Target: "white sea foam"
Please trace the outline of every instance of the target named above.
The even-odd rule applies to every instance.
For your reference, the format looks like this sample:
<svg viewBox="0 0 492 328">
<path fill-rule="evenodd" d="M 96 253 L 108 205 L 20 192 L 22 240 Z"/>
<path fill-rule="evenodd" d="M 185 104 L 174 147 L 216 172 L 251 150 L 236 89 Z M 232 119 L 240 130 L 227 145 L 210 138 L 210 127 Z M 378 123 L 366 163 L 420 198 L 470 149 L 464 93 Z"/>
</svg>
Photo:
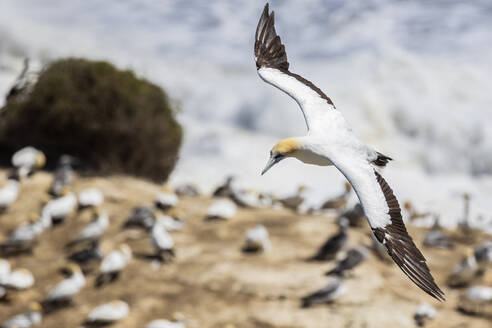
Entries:
<svg viewBox="0 0 492 328">
<path fill-rule="evenodd" d="M 440 213 L 442 222 L 452 225 L 463 216 L 461 193 L 468 192 L 472 195 L 471 216 L 475 222 L 479 216 L 492 222 L 492 132 L 488 127 L 492 121 L 490 78 L 492 74 L 492 10 L 488 1 L 423 1 L 404 2 L 392 0 L 326 1 L 290 1 L 271 1 L 271 8 L 275 10 L 277 28 L 286 46 L 292 70 L 311 80 L 328 94 L 364 140 L 395 159 L 385 172 L 400 199 L 411 199 L 423 209 L 430 209 Z M 305 166 L 292 160 L 283 162 L 265 176 L 258 176 L 276 139 L 305 133 L 302 116 L 295 103 L 277 90 L 263 83 L 256 75 L 252 51 L 254 32 L 264 1 L 252 1 L 99 1 L 93 0 L 36 2 L 24 0 L 0 1 L 0 92 L 5 92 L 22 66 L 22 57 L 28 55 L 39 63 L 62 56 L 81 56 L 110 60 L 123 68 L 129 68 L 165 87 L 173 98 L 181 102 L 183 110 L 179 115 L 186 134 L 180 162 L 172 178 L 172 182 L 195 181 L 208 190 L 230 172 L 239 176 L 238 184 L 290 193 L 301 183 L 307 184 L 311 202 L 318 202 L 343 188 L 341 175 L 332 169 Z"/>
</svg>

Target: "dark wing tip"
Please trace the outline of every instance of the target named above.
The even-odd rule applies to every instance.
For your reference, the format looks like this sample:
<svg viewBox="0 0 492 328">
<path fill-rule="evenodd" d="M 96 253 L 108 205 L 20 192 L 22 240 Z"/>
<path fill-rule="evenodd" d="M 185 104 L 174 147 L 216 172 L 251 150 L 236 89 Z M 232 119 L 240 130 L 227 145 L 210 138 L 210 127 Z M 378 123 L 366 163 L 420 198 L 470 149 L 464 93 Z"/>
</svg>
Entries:
<svg viewBox="0 0 492 328">
<path fill-rule="evenodd" d="M 375 152 L 377 153 L 377 158 L 372 161 L 372 163 L 380 167 L 385 167 L 388 162 L 394 159 L 385 155 L 379 152 Z"/>
<path fill-rule="evenodd" d="M 389 254 L 393 260 L 408 277 L 419 287 L 425 292 L 439 301 L 445 301 L 444 293 L 437 285 L 426 264 L 426 260 L 413 241 L 411 237 L 408 233 L 402 219 L 401 212 L 398 202 L 392 190 L 379 173 L 375 172 L 376 177 L 383 193 L 388 206 L 391 223 L 382 228 L 378 228 L 374 229 L 374 233 L 377 239 L 385 245 Z"/>
<path fill-rule="evenodd" d="M 256 59 L 256 64 L 257 68 L 264 67 L 269 67 L 288 70 L 289 65 L 284 45 L 281 43 L 281 39 L 277 34 L 274 26 L 275 16 L 273 10 L 269 15 L 269 5 L 266 3 L 256 29 L 255 38 L 254 52 Z"/>
</svg>

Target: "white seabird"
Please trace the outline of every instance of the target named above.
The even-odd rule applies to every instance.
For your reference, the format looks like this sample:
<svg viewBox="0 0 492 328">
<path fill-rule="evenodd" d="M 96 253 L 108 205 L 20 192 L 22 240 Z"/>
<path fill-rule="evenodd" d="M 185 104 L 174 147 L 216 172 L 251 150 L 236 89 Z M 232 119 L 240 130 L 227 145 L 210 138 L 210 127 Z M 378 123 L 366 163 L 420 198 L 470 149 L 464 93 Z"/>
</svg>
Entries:
<svg viewBox="0 0 492 328">
<path fill-rule="evenodd" d="M 163 319 L 158 319 L 149 323 L 144 327 L 147 328 L 185 328 L 185 326 L 184 322 L 180 321 L 170 321 Z"/>
<path fill-rule="evenodd" d="M 302 298 L 302 308 L 310 307 L 314 305 L 327 303 L 331 303 L 346 293 L 347 289 L 342 279 L 338 278 L 334 278 L 329 280 L 328 284 L 323 288 L 309 295 Z"/>
<path fill-rule="evenodd" d="M 207 219 L 211 220 L 216 219 L 229 219 L 235 216 L 237 211 L 237 207 L 235 203 L 228 199 L 218 199 L 208 208 L 207 215 Z"/>
<path fill-rule="evenodd" d="M 7 253 L 30 251 L 37 241 L 38 236 L 44 231 L 44 227 L 42 221 L 33 219 L 34 215 L 28 223 L 23 224 L 12 232 L 7 239 L 0 246 L 1 250 Z"/>
<path fill-rule="evenodd" d="M 437 312 L 436 311 L 433 307 L 426 303 L 423 303 L 419 305 L 415 311 L 414 315 L 414 319 L 417 325 L 417 326 L 422 327 L 426 324 L 426 322 L 431 320 L 435 318 Z"/>
<path fill-rule="evenodd" d="M 95 308 L 89 313 L 87 321 L 91 323 L 97 323 L 106 324 L 115 322 L 125 318 L 129 315 L 129 307 L 127 303 L 123 301 L 119 300 L 114 301 L 101 305 Z"/>
<path fill-rule="evenodd" d="M 98 239 L 105 231 L 109 225 L 109 217 L 106 213 L 96 210 L 94 213 L 94 220 L 83 229 L 68 245 L 71 245 L 82 242 L 88 241 L 92 241 Z"/>
<path fill-rule="evenodd" d="M 160 221 L 160 224 L 162 224 L 168 232 L 175 231 L 179 231 L 183 229 L 184 225 L 184 220 L 179 218 L 175 218 L 168 215 L 159 215 L 156 219 L 156 221 Z"/>
<path fill-rule="evenodd" d="M 447 284 L 452 287 L 461 287 L 469 285 L 475 278 L 479 273 L 479 267 L 472 249 L 468 248 L 466 256 L 455 266 L 451 274 L 447 279 Z"/>
<path fill-rule="evenodd" d="M 48 303 L 60 305 L 70 303 L 75 295 L 79 293 L 81 289 L 85 284 L 86 280 L 79 266 L 75 264 L 69 264 L 69 270 L 71 274 L 67 279 L 63 280 L 56 285 L 49 293 L 46 299 Z"/>
<path fill-rule="evenodd" d="M 19 194 L 20 186 L 19 179 L 17 174 L 11 174 L 8 178 L 6 183 L 0 189 L 0 211 L 4 210 L 17 200 Z"/>
<path fill-rule="evenodd" d="M 358 197 L 371 228 L 379 242 L 384 244 L 393 260 L 414 283 L 431 296 L 439 300 L 444 300 L 444 295 L 435 282 L 426 264 L 426 260 L 409 235 L 403 222 L 398 202 L 392 190 L 379 172 L 391 159 L 366 145 L 355 135 L 347 122 L 328 96 L 312 83 L 299 75 L 290 72 L 285 48 L 275 30 L 274 23 L 274 13 L 269 13 L 268 3 L 266 4 L 256 29 L 254 50 L 257 72 L 262 80 L 278 88 L 296 100 L 302 111 L 308 130 L 307 136 L 283 139 L 272 148 L 268 162 L 262 173 L 266 173 L 272 166 L 286 158 L 292 157 L 306 163 L 324 166 L 335 165 L 349 181 Z"/>
<path fill-rule="evenodd" d="M 73 166 L 75 160 L 72 156 L 68 155 L 62 155 L 59 160 L 57 167 L 55 171 L 53 181 L 49 191 L 56 196 L 60 196 L 63 190 L 67 186 L 71 186 L 73 181 L 74 172 L 73 171 Z"/>
<path fill-rule="evenodd" d="M 34 277 L 30 271 L 26 269 L 22 268 L 11 271 L 7 278 L 6 282 L 4 285 L 9 288 L 21 290 L 23 289 L 27 289 L 33 286 L 34 284 Z"/>
<path fill-rule="evenodd" d="M 42 216 L 50 217 L 53 223 L 61 222 L 69 215 L 74 212 L 77 206 L 77 198 L 75 194 L 69 191 L 65 188 L 62 196 L 51 200 L 43 207 L 42 212 Z"/>
<path fill-rule="evenodd" d="M 255 227 L 246 231 L 245 235 L 245 239 L 243 247 L 243 252 L 265 252 L 271 250 L 271 244 L 269 239 L 269 235 L 267 229 L 263 225 L 259 225 Z"/>
<path fill-rule="evenodd" d="M 130 247 L 126 244 L 121 244 L 118 249 L 114 250 L 105 256 L 102 261 L 100 265 L 100 274 L 96 282 L 97 285 L 100 286 L 107 282 L 113 281 L 117 278 L 119 274 L 126 266 L 132 258 L 132 252 Z"/>
<path fill-rule="evenodd" d="M 17 151 L 13 156 L 11 161 L 13 166 L 16 168 L 20 177 L 23 178 L 27 176 L 32 173 L 35 169 L 39 169 L 45 166 L 46 160 L 44 153 L 40 151 L 33 147 L 28 146 Z"/>
<path fill-rule="evenodd" d="M 87 188 L 79 192 L 78 198 L 79 206 L 80 208 L 91 207 L 95 207 L 99 206 L 103 203 L 104 199 L 104 196 L 101 190 L 97 188 Z"/>
<path fill-rule="evenodd" d="M 156 206 L 157 207 L 163 210 L 166 210 L 177 205 L 179 201 L 178 197 L 169 187 L 165 186 L 162 191 L 158 193 L 156 197 L 154 202 Z"/>
<path fill-rule="evenodd" d="M 29 304 L 27 313 L 17 315 L 11 318 L 5 322 L 0 326 L 3 328 L 27 328 L 35 325 L 39 325 L 42 320 L 42 309 L 40 304 L 36 302 L 33 302 Z"/>
<path fill-rule="evenodd" d="M 7 260 L 3 259 L 0 258 L 0 286 L 6 284 L 11 271 L 11 267 L 9 262 Z"/>
<path fill-rule="evenodd" d="M 151 234 L 151 238 L 152 244 L 157 253 L 161 260 L 165 260 L 169 258 L 175 256 L 174 249 L 174 241 L 172 237 L 166 229 L 166 222 L 165 218 L 158 218 L 155 223 L 152 229 Z"/>
<path fill-rule="evenodd" d="M 488 316 L 492 316 L 492 287 L 484 286 L 474 286 L 469 288 L 468 288 L 460 298 L 459 301 L 458 308 L 464 312 L 470 314 Z"/>
</svg>

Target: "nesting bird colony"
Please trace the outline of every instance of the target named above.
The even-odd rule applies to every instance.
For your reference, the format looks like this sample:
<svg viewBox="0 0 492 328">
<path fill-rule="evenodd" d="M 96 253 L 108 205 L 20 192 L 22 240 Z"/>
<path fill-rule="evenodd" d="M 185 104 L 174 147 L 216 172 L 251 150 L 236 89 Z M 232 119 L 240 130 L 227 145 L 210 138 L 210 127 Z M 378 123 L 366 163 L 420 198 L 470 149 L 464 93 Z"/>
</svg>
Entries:
<svg viewBox="0 0 492 328">
<path fill-rule="evenodd" d="M 280 198 L 270 194 L 236 188 L 232 176 L 209 196 L 201 194 L 199 188 L 191 184 L 171 188 L 128 177 L 84 177 L 77 174 L 77 158 L 62 156 L 54 173 L 41 171 L 46 159 L 41 152 L 29 146 L 17 152 L 12 159 L 13 169 L 0 171 L 0 327 L 90 327 L 106 325 L 113 327 L 327 327 L 490 327 L 492 323 L 492 238 L 463 224 L 453 231 L 443 229 L 434 213 L 420 213 L 414 204 L 408 203 L 404 206 L 411 233 L 428 258 L 430 268 L 446 294 L 447 302 L 438 303 L 413 285 L 388 258 L 385 249 L 373 241 L 360 206 L 349 201 L 352 192 L 348 185 L 318 208 L 304 208 L 304 186 L 290 197 Z M 431 228 L 411 227 L 420 220 L 436 221 Z M 464 208 L 472 206 L 469 197 L 464 196 Z"/>
</svg>

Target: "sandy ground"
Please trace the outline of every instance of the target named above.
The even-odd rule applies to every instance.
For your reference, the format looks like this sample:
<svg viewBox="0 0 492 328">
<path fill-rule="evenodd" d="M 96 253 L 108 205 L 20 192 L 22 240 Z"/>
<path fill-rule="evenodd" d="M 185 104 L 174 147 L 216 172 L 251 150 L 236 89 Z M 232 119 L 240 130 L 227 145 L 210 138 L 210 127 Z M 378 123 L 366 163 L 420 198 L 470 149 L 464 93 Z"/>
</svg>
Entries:
<svg viewBox="0 0 492 328">
<path fill-rule="evenodd" d="M 446 327 L 465 328 L 492 327 L 492 320 L 464 315 L 456 310 L 461 290 L 446 288 L 445 279 L 465 252 L 466 246 L 460 245 L 452 251 L 422 248 L 434 276 L 446 294 L 447 301 L 443 303 L 436 302 L 412 284 L 394 264 L 388 265 L 372 255 L 346 279 L 349 292 L 334 304 L 304 309 L 300 308 L 300 298 L 324 286 L 327 280 L 323 273 L 333 267 L 333 262 L 315 263 L 306 261 L 326 238 L 337 231 L 332 217 L 300 215 L 287 210 L 259 209 L 241 209 L 236 217 L 229 221 L 211 222 L 204 221 L 207 208 L 212 201 L 209 197 L 181 198 L 178 208 L 184 213 L 186 224 L 182 231 L 173 233 L 175 239 L 177 256 L 174 261 L 155 268 L 146 256 L 153 252 L 148 234 L 140 230 L 123 230 L 121 226 L 134 206 L 151 203 L 159 189 L 158 185 L 128 177 L 78 178 L 73 187 L 75 192 L 89 186 L 101 188 L 106 197 L 104 208 L 110 213 L 111 225 L 102 238 L 102 250 L 107 252 L 123 242 L 129 243 L 134 253 L 134 258 L 116 282 L 96 289 L 97 265 L 87 276 L 87 284 L 76 298 L 74 305 L 45 316 L 41 327 L 79 327 L 91 309 L 97 305 L 118 298 L 129 303 L 131 310 L 130 316 L 112 327 L 143 327 L 151 320 L 170 317 L 177 312 L 186 317 L 187 327 L 284 327 L 366 327 L 416 327 L 411 315 L 420 302 L 427 302 L 436 308 L 438 316 L 425 327 Z M 63 224 L 43 233 L 32 254 L 8 258 L 14 268 L 24 267 L 32 271 L 36 280 L 35 287 L 25 291 L 11 292 L 10 302 L 0 303 L 0 322 L 13 315 L 22 312 L 30 300 L 41 301 L 55 284 L 64 278 L 58 271 L 66 264 L 64 246 L 90 219 L 89 211 L 85 210 L 72 216 Z M 4 238 L 9 231 L 28 219 L 30 213 L 39 213 L 52 177 L 46 173 L 37 173 L 29 180 L 24 182 L 19 200 L 0 217 L 0 238 Z M 258 224 L 266 225 L 271 237 L 272 251 L 262 254 L 246 255 L 241 252 L 244 231 Z M 369 244 L 369 228 L 350 230 L 350 245 Z M 409 227 L 410 231 L 419 246 L 426 230 Z M 479 283 L 492 285 L 492 281 L 483 278 Z M 478 235 L 476 241 L 482 240 L 486 236 Z"/>
</svg>

